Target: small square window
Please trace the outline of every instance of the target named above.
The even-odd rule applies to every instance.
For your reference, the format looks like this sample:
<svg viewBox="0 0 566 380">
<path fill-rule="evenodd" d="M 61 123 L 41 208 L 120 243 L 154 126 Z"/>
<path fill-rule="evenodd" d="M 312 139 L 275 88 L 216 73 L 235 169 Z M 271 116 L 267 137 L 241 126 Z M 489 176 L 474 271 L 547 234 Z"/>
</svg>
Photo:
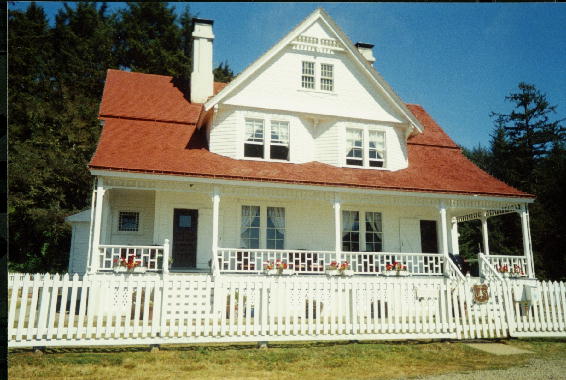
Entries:
<svg viewBox="0 0 566 380">
<path fill-rule="evenodd" d="M 192 220 L 191 215 L 180 215 L 179 218 L 179 227 L 183 228 L 187 228 L 192 226 Z"/>
<path fill-rule="evenodd" d="M 131 232 L 135 232 L 139 231 L 139 212 L 130 212 L 120 211 L 119 216 L 118 231 Z"/>
</svg>

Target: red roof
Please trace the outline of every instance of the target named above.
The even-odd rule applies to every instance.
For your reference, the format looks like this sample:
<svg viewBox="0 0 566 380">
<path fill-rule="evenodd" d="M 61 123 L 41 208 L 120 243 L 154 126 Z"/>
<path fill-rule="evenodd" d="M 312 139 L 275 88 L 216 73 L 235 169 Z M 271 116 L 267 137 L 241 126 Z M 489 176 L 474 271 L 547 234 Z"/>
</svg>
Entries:
<svg viewBox="0 0 566 380">
<path fill-rule="evenodd" d="M 409 168 L 393 172 L 369 169 L 340 168 L 318 162 L 296 164 L 232 159 L 208 151 L 204 129 L 198 131 L 195 126 L 202 105 L 191 104 L 172 83 L 171 77 L 131 73 L 109 70 L 108 77 L 103 97 L 100 115 L 105 121 L 96 152 L 89 165 L 90 169 L 97 169 L 243 180 L 379 189 L 432 192 L 474 194 L 519 197 L 533 197 L 528 194 L 515 189 L 487 174 L 466 158 L 457 146 L 420 105 L 406 105 L 425 127 L 425 132 L 408 140 Z M 165 108 L 160 108 L 148 100 L 153 99 Z M 125 88 L 136 89 L 134 94 Z M 155 93 L 160 90 L 159 96 Z"/>
</svg>

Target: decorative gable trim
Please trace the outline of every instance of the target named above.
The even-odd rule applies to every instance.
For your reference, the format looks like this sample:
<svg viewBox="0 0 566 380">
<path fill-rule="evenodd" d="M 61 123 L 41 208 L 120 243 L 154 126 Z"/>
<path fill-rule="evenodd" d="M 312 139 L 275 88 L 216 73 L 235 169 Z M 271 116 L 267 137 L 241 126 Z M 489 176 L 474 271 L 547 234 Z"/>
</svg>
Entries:
<svg viewBox="0 0 566 380">
<path fill-rule="evenodd" d="M 289 45 L 294 49 L 323 52 L 333 54 L 342 50 L 351 56 L 355 62 L 374 84 L 378 88 L 382 90 L 388 100 L 402 115 L 408 119 L 411 126 L 420 132 L 424 132 L 424 127 L 414 116 L 399 97 L 375 69 L 371 66 L 346 35 L 323 9 L 318 8 L 292 30 L 282 39 L 263 55 L 249 66 L 221 91 L 206 102 L 204 107 L 207 112 L 244 83 L 267 62 L 274 56 Z M 338 40 L 326 39 L 310 39 L 300 34 L 317 20 L 321 20 L 336 36 Z"/>
</svg>

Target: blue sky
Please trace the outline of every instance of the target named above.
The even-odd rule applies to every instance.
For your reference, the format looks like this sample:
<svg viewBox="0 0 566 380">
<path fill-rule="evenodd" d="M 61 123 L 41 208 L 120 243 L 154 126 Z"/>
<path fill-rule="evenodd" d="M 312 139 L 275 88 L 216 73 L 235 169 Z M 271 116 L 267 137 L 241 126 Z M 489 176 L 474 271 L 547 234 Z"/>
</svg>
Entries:
<svg viewBox="0 0 566 380">
<path fill-rule="evenodd" d="M 512 109 L 510 103 L 504 101 L 504 97 L 516 88 L 520 80 L 534 84 L 547 95 L 551 103 L 558 105 L 556 118 L 566 118 L 566 4 L 546 3 L 483 3 L 450 4 L 410 3 L 189 3 L 189 10 L 200 17 L 215 20 L 214 60 L 216 64 L 226 60 L 237 74 L 266 51 L 317 7 L 323 7 L 350 38 L 354 42 L 374 43 L 375 68 L 405 102 L 421 104 L 458 144 L 468 147 L 487 144 L 494 124 L 489 116 L 490 111 L 506 113 Z M 63 3 L 41 1 L 41 4 L 52 18 Z M 29 2 L 11 4 L 10 9 L 26 9 Z M 110 9 L 125 7 L 124 3 L 109 3 Z M 180 12 L 188 3 L 172 3 Z"/>
</svg>

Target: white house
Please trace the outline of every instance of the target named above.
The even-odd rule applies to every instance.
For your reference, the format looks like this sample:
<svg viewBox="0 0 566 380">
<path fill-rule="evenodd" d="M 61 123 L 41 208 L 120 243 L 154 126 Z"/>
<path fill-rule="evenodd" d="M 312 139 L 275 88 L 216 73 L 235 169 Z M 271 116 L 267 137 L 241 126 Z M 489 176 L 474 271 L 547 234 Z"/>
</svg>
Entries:
<svg viewBox="0 0 566 380">
<path fill-rule="evenodd" d="M 190 94 L 183 93 L 172 77 L 108 70 L 99 116 L 104 126 L 89 168 L 96 180 L 89 228 L 74 227 L 73 242 L 71 255 L 70 272 L 111 273 L 119 260 L 134 255 L 149 272 L 263 273 L 266 262 L 282 260 L 294 274 L 323 274 L 332 261 L 348 261 L 355 275 L 386 273 L 392 262 L 400 262 L 415 276 L 445 276 L 452 269 L 448 254 L 458 255 L 458 222 L 481 218 L 484 235 L 483 252 L 493 267 L 516 265 L 526 276 L 534 277 L 527 206 L 534 198 L 488 175 L 464 157 L 460 149 L 420 105 L 405 104 L 374 68 L 373 44 L 353 43 L 322 9 L 316 10 L 227 85 L 212 82 L 213 21 L 194 19 L 193 67 Z M 490 254 L 487 233 L 487 218 L 509 212 L 517 213 L 523 225 L 524 256 L 513 257 Z"/>
<path fill-rule="evenodd" d="M 527 206 L 534 197 L 504 184 L 476 167 L 421 106 L 403 103 L 375 70 L 371 44 L 353 44 L 323 10 L 317 9 L 228 85 L 212 82 L 212 21 L 195 18 L 192 84 L 190 94 L 183 93 L 172 77 L 109 70 L 100 108 L 103 130 L 89 168 L 96 180 L 90 209 L 67 219 L 74 227 L 68 275 L 9 274 L 8 342 L 10 347 L 41 346 L 102 345 L 357 339 L 457 339 L 534 336 L 566 336 L 566 284 L 537 281 L 534 277 Z M 517 213 L 522 223 L 524 256 L 505 256 L 489 251 L 487 218 L 505 213 Z M 480 277 L 466 277 L 449 257 L 459 253 L 458 222 L 482 219 L 484 245 L 478 255 Z"/>
</svg>

